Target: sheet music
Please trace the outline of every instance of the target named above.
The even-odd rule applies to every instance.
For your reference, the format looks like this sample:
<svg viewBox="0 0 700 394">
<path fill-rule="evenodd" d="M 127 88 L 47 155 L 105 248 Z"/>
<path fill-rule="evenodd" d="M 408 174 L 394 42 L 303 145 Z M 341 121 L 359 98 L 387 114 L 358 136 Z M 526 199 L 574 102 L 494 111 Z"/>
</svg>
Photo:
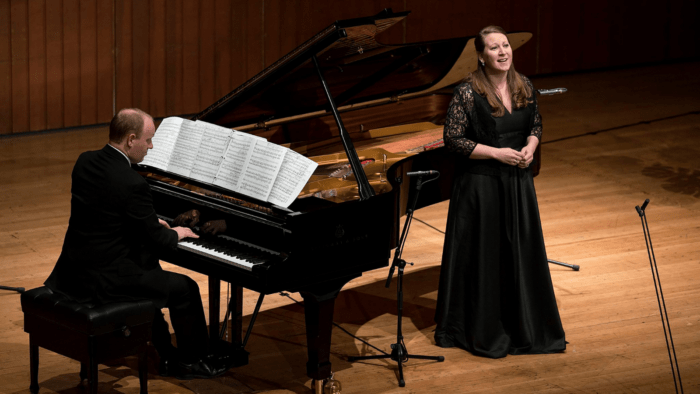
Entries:
<svg viewBox="0 0 700 394">
<path fill-rule="evenodd" d="M 197 121 L 195 127 L 203 130 L 203 132 L 198 150 L 190 173 L 190 177 L 207 183 L 213 182 L 221 164 L 223 157 L 231 136 L 233 130 L 205 122 Z"/>
<path fill-rule="evenodd" d="M 147 165 L 158 168 L 162 170 L 167 170 L 173 148 L 178 137 L 181 125 L 184 119 L 177 117 L 170 117 L 163 120 L 159 126 L 152 140 L 153 148 L 149 150 L 145 158 L 140 164 Z"/>
<path fill-rule="evenodd" d="M 249 158 L 243 170 L 238 183 L 238 191 L 243 194 L 265 201 L 266 201 L 281 165 L 285 155 L 286 148 L 263 140 L 256 140 Z"/>
<path fill-rule="evenodd" d="M 196 122 L 183 119 L 180 129 L 180 134 L 173 148 L 168 171 L 179 174 L 183 176 L 189 177 L 194 164 L 202 137 L 205 129 L 196 127 Z"/>
<path fill-rule="evenodd" d="M 231 190 L 238 191 L 238 183 L 246 163 L 252 154 L 252 148 L 256 140 L 266 141 L 264 138 L 241 132 L 234 130 L 232 134 L 224 155 L 221 165 L 213 183 L 214 184 Z"/>
<path fill-rule="evenodd" d="M 288 207 L 297 197 L 317 167 L 317 163 L 296 152 L 291 150 L 287 150 L 276 179 L 268 197 L 268 201 L 279 206 Z"/>
<path fill-rule="evenodd" d="M 297 197 L 317 166 L 315 162 L 285 147 L 268 142 L 265 138 L 233 130 L 202 121 L 192 121 L 176 117 L 163 119 L 153 138 L 154 147 L 142 163 L 173 173 L 225 188 L 263 201 L 267 201 L 282 207 L 288 207 Z"/>
</svg>

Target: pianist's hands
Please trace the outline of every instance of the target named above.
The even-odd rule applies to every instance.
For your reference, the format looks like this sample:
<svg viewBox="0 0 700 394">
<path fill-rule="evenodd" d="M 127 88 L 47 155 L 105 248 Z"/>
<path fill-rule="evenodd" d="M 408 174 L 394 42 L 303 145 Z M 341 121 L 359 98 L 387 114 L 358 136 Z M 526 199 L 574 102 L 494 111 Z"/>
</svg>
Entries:
<svg viewBox="0 0 700 394">
<path fill-rule="evenodd" d="M 180 241 L 185 238 L 200 238 L 198 237 L 200 236 L 193 232 L 190 228 L 186 227 L 173 227 L 172 230 L 173 230 L 177 233 L 178 237 L 178 241 Z"/>
<path fill-rule="evenodd" d="M 185 238 L 199 238 L 199 236 L 190 229 L 186 227 L 177 227 L 171 228 L 169 224 L 165 221 L 161 219 L 158 219 L 159 223 L 165 227 L 165 228 L 173 230 L 177 233 L 178 237 L 178 241 L 179 241 Z"/>
<path fill-rule="evenodd" d="M 186 212 L 181 214 L 176 217 L 173 221 L 173 226 L 180 226 L 193 227 L 199 222 L 200 216 L 200 212 L 195 209 Z"/>
<path fill-rule="evenodd" d="M 226 221 L 224 220 L 213 220 L 205 223 L 201 226 L 202 232 L 206 235 L 214 235 L 225 232 L 227 228 Z"/>
</svg>

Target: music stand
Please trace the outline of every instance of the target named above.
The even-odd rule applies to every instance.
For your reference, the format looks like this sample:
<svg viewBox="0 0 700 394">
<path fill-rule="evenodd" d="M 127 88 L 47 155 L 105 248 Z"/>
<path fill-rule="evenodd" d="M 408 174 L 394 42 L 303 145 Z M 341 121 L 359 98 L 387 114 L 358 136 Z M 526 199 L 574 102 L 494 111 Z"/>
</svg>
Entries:
<svg viewBox="0 0 700 394">
<path fill-rule="evenodd" d="M 418 196 L 423 184 L 422 179 L 422 175 L 437 175 L 425 182 L 426 183 L 439 178 L 439 172 L 435 171 L 420 171 L 422 172 L 407 173 L 408 176 L 417 176 L 416 186 L 416 190 L 407 210 L 406 220 L 399 241 L 387 279 L 385 287 L 389 288 L 396 267 L 398 267 L 397 286 L 397 341 L 390 346 L 392 350 L 391 354 L 368 356 L 352 356 L 348 357 L 348 361 L 390 358 L 398 363 L 399 379 L 399 386 L 404 388 L 405 382 L 403 375 L 403 371 L 402 364 L 409 359 L 423 359 L 432 360 L 440 362 L 444 361 L 444 356 L 438 356 L 413 355 L 408 353 L 403 340 L 402 329 L 403 295 L 403 277 L 404 269 L 407 263 L 401 257 L 409 227 L 412 221 L 414 211 Z"/>
</svg>

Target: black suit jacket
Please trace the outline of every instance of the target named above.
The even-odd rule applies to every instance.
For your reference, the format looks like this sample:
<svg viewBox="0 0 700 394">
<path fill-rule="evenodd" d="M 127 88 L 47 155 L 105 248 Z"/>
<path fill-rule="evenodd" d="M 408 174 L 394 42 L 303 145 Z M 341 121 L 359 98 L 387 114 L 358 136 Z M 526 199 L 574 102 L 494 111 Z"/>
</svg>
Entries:
<svg viewBox="0 0 700 394">
<path fill-rule="evenodd" d="M 159 223 L 152 202 L 149 186 L 140 174 L 134 171 L 125 157 L 111 146 L 106 146 L 101 150 L 82 153 L 77 161 L 72 173 L 72 184 L 71 215 L 61 254 L 53 271 L 44 284 L 52 290 L 63 293 L 79 301 L 103 303 L 139 299 L 152 299 L 160 308 L 165 304 L 167 295 L 157 273 L 162 272 L 156 252 L 177 249 L 177 232 L 166 228 Z"/>
</svg>

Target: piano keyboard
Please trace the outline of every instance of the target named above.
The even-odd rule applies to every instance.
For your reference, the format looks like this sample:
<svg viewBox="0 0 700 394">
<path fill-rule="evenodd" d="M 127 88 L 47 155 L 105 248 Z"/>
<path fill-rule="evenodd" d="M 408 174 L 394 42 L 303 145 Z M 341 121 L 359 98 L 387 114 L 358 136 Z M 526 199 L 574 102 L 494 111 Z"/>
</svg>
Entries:
<svg viewBox="0 0 700 394">
<path fill-rule="evenodd" d="M 179 242 L 178 248 L 184 250 L 208 257 L 221 262 L 247 270 L 252 271 L 254 266 L 260 264 L 272 261 L 276 257 L 274 253 L 249 246 L 233 238 L 223 235 L 218 235 L 214 237 L 201 237 L 197 239 L 187 238 Z"/>
</svg>

